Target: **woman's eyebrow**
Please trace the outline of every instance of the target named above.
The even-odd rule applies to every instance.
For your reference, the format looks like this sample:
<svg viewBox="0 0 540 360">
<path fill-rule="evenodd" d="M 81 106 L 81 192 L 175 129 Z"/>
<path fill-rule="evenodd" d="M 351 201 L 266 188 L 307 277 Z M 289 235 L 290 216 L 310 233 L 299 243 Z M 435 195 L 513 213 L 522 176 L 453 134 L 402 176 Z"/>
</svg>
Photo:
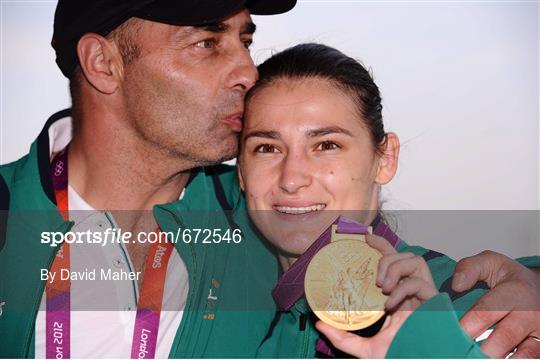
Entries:
<svg viewBox="0 0 540 360">
<path fill-rule="evenodd" d="M 244 140 L 248 140 L 246 139 L 253 137 L 257 137 L 271 139 L 277 140 L 281 139 L 281 137 L 279 133 L 275 131 L 253 131 L 249 132 L 244 136 Z"/>
<path fill-rule="evenodd" d="M 348 130 L 338 126 L 331 126 L 327 127 L 324 127 L 315 129 L 311 129 L 306 132 L 307 136 L 310 137 L 318 137 L 330 134 L 337 133 L 347 135 L 353 137 L 351 136 L 355 136 Z"/>
</svg>

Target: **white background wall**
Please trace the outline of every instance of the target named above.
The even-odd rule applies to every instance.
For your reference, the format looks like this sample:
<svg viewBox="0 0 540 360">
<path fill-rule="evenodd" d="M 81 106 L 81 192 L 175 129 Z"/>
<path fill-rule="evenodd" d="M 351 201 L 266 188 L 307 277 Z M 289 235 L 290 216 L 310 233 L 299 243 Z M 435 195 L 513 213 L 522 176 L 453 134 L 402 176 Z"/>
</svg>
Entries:
<svg viewBox="0 0 540 360">
<path fill-rule="evenodd" d="M 444 1 L 301 1 L 289 14 L 271 17 L 255 17 L 258 28 L 252 53 L 258 64 L 273 52 L 301 42 L 314 41 L 329 44 L 359 59 L 372 70 L 383 96 L 386 130 L 395 131 L 403 141 L 400 168 L 396 178 L 385 190 L 386 208 L 412 210 L 539 210 L 539 135 L 539 3 L 535 1 Z M 56 67 L 50 42 L 55 1 L 7 1 L 1 0 L 1 94 L 0 163 L 11 162 L 24 154 L 50 114 L 69 105 L 67 82 Z M 409 242 L 421 243 L 459 257 L 489 247 L 514 256 L 540 252 L 538 232 L 538 215 L 527 217 L 529 222 L 511 221 L 501 232 L 515 235 L 491 236 L 485 239 L 467 238 L 468 228 L 457 239 L 446 230 L 441 236 L 426 231 L 407 229 L 406 223 L 401 226 Z"/>
</svg>

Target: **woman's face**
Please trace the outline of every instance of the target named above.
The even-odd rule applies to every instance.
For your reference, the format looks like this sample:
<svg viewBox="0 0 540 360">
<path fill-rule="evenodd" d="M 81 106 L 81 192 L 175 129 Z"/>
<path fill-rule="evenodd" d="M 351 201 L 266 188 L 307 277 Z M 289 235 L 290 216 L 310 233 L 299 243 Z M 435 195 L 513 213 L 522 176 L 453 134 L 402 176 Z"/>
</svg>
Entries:
<svg viewBox="0 0 540 360">
<path fill-rule="evenodd" d="M 355 217 L 362 222 L 372 221 L 372 214 L 364 210 L 377 210 L 378 194 L 378 185 L 389 182 L 395 171 L 394 167 L 390 177 L 385 167 L 385 156 L 377 156 L 369 133 L 360 119 L 354 104 L 348 95 L 325 80 L 313 78 L 300 80 L 280 80 L 262 89 L 251 98 L 247 106 L 239 164 L 239 175 L 241 187 L 245 191 L 250 215 L 257 226 L 267 238 L 283 252 L 295 256 L 302 254 L 322 231 L 342 212 L 362 210 Z"/>
</svg>

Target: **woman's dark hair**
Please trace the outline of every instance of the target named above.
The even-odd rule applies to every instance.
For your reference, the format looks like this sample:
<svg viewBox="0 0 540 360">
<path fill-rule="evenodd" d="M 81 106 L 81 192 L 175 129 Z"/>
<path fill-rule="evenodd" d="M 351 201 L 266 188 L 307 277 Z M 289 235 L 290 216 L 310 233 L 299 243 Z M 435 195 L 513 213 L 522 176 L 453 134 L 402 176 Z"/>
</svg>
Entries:
<svg viewBox="0 0 540 360">
<path fill-rule="evenodd" d="M 258 66 L 259 76 L 259 82 L 247 93 L 246 104 L 259 91 L 276 81 L 285 79 L 300 80 L 310 78 L 318 78 L 326 80 L 348 95 L 356 106 L 359 115 L 371 136 L 376 152 L 380 153 L 386 139 L 382 116 L 382 106 L 379 90 L 368 71 L 356 60 L 329 46 L 313 43 L 305 43 L 287 49 L 274 55 Z"/>
</svg>

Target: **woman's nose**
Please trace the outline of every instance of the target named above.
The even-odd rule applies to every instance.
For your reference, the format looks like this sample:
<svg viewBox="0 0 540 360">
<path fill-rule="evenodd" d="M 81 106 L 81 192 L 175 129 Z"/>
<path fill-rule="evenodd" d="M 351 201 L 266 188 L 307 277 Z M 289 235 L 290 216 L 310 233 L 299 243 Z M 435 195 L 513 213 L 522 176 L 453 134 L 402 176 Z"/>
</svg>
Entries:
<svg viewBox="0 0 540 360">
<path fill-rule="evenodd" d="M 280 187 L 285 192 L 293 194 L 305 187 L 310 187 L 312 180 L 312 176 L 309 169 L 308 160 L 302 156 L 289 154 L 284 160 L 283 165 L 281 168 Z"/>
</svg>

